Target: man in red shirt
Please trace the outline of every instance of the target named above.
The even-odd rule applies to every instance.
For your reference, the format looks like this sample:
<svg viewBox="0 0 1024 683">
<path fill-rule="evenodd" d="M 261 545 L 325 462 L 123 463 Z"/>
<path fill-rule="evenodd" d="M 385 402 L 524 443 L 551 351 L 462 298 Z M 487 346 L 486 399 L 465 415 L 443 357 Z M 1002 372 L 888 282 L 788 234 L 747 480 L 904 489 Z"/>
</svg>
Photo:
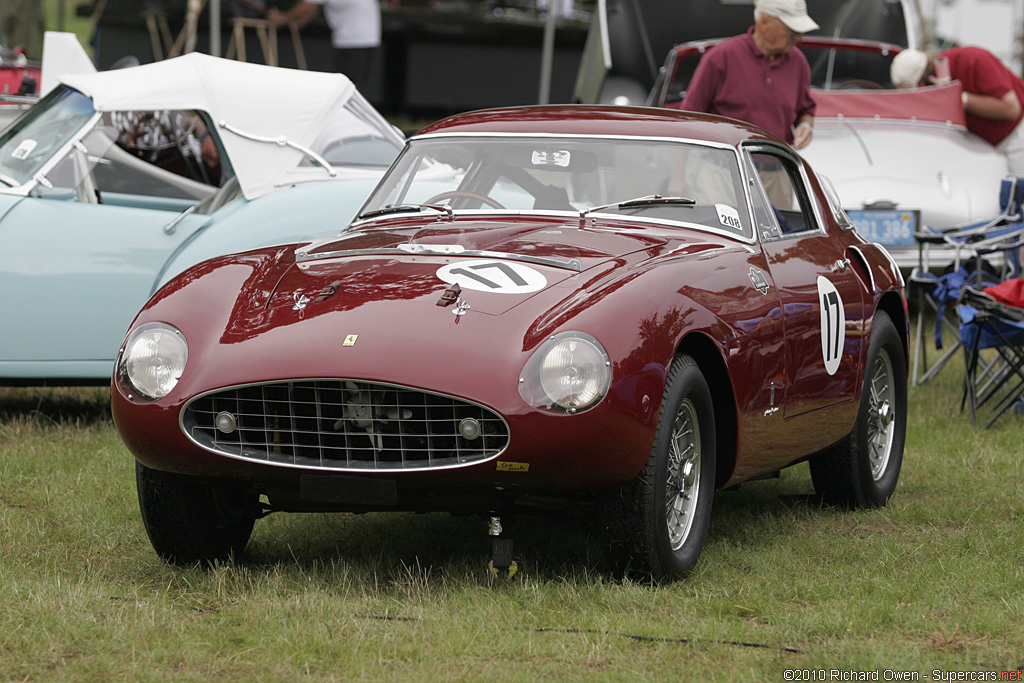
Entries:
<svg viewBox="0 0 1024 683">
<path fill-rule="evenodd" d="M 815 105 L 810 93 L 810 70 L 806 57 L 795 47 L 804 33 L 817 29 L 818 25 L 808 16 L 805 0 L 755 0 L 754 24 L 746 34 L 730 38 L 718 44 L 702 58 L 690 83 L 681 106 L 684 110 L 723 115 L 757 125 L 785 140 L 798 149 L 805 147 L 812 138 Z"/>
<path fill-rule="evenodd" d="M 933 57 L 919 50 L 903 50 L 892 61 L 890 76 L 894 86 L 904 88 L 940 82 L 935 73 L 935 59 L 945 57 L 948 61 L 950 78 L 961 82 L 963 89 L 962 99 L 966 114 L 967 128 L 993 145 L 1006 156 L 1011 174 L 1018 177 L 1024 177 L 1024 127 L 1019 125 L 1024 116 L 1022 105 L 1024 98 L 1024 80 L 1014 74 L 992 53 L 980 47 L 959 47 L 946 50 Z"/>
</svg>

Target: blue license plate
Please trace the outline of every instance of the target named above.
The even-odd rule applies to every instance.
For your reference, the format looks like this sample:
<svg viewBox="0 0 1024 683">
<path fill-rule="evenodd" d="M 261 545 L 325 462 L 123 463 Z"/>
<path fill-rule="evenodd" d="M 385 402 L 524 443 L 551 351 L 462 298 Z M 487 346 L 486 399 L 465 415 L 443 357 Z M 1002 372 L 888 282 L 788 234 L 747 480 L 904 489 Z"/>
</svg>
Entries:
<svg viewBox="0 0 1024 683">
<path fill-rule="evenodd" d="M 919 225 L 919 211 L 913 210 L 894 210 L 847 210 L 847 214 L 856 227 L 858 231 L 866 240 L 879 243 L 885 246 L 911 246 L 915 244 L 913 236 Z"/>
</svg>

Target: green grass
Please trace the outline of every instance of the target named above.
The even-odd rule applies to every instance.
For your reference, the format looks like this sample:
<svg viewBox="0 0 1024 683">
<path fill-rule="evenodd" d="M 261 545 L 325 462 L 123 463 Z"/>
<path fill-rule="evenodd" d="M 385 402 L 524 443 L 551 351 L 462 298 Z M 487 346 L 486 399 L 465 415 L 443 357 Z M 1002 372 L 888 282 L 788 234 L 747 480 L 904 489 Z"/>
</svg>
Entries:
<svg viewBox="0 0 1024 683">
<path fill-rule="evenodd" d="M 784 669 L 883 671 L 1004 671 L 1024 665 L 1024 614 L 1022 417 L 1007 415 L 988 430 L 976 429 L 959 409 L 959 359 L 927 385 L 911 390 L 909 439 L 900 484 L 888 508 L 850 513 L 816 506 L 806 465 L 785 470 L 781 479 L 755 482 L 716 495 L 710 535 L 697 570 L 688 580 L 663 586 L 616 582 L 605 573 L 597 539 L 583 519 L 522 520 L 516 545 L 522 571 L 507 585 L 490 581 L 485 569 L 489 549 L 482 520 L 441 515 L 275 515 L 258 522 L 243 563 L 206 570 L 167 567 L 153 553 L 137 513 L 132 460 L 110 422 L 104 390 L 0 389 L 0 679 L 5 681 L 164 680 L 196 681 L 229 680 L 284 681 L 784 680 Z"/>
</svg>

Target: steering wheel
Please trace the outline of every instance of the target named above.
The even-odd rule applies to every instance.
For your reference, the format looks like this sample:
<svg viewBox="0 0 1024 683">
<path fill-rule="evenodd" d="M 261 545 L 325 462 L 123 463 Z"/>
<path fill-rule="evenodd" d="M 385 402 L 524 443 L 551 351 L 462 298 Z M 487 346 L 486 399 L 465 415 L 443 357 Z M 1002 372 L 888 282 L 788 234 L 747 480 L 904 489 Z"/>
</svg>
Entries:
<svg viewBox="0 0 1024 683">
<path fill-rule="evenodd" d="M 205 130 L 198 124 L 198 120 L 187 111 L 177 110 L 131 111 L 113 113 L 112 122 L 118 132 L 117 144 L 139 158 L 164 169 L 207 185 L 219 185 L 219 177 L 212 180 L 202 159 L 200 134 Z"/>
<path fill-rule="evenodd" d="M 433 204 L 443 199 L 460 197 L 478 200 L 496 209 L 505 209 L 506 207 L 490 197 L 467 191 L 454 190 L 440 193 L 426 200 L 424 204 Z"/>
<path fill-rule="evenodd" d="M 876 82 L 866 79 L 853 79 L 840 84 L 835 88 L 836 90 L 849 89 L 853 89 L 857 88 L 862 89 L 884 89 L 884 86 Z"/>
<path fill-rule="evenodd" d="M 142 111 L 114 112 L 113 122 L 119 133 L 118 142 L 130 149 L 153 152 L 168 149 L 184 142 L 189 136 L 194 134 L 195 122 L 182 112 L 165 110 L 161 111 Z"/>
</svg>

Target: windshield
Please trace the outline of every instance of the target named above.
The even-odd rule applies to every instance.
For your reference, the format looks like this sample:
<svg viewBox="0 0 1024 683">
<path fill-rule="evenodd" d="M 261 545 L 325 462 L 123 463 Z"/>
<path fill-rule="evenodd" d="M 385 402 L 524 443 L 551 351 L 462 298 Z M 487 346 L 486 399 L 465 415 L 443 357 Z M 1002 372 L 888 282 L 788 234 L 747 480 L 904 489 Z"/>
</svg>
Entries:
<svg viewBox="0 0 1024 683">
<path fill-rule="evenodd" d="M 424 138 L 412 141 L 360 212 L 362 216 L 420 210 L 426 205 L 449 207 L 454 211 L 578 213 L 591 210 L 595 213 L 613 213 L 633 219 L 699 224 L 733 235 L 750 235 L 736 154 L 732 149 L 662 140 L 496 136 Z"/>
<path fill-rule="evenodd" d="M 894 55 L 887 52 L 851 49 L 839 47 L 829 49 L 800 47 L 811 67 L 812 86 L 828 90 L 849 88 L 864 89 L 876 89 L 891 88 L 890 77 L 890 66 Z"/>
<path fill-rule="evenodd" d="M 20 185 L 29 181 L 55 153 L 87 124 L 95 114 L 91 99 L 74 90 L 61 86 L 48 95 L 28 112 L 0 134 L 0 180 L 9 185 Z"/>
<path fill-rule="evenodd" d="M 333 117 L 311 146 L 312 150 L 334 166 L 354 166 L 386 168 L 396 157 L 405 140 L 401 136 L 369 108 L 361 98 L 353 97 L 343 107 L 336 110 Z M 301 162 L 302 166 L 316 165 L 315 161 L 307 157 Z"/>
</svg>

